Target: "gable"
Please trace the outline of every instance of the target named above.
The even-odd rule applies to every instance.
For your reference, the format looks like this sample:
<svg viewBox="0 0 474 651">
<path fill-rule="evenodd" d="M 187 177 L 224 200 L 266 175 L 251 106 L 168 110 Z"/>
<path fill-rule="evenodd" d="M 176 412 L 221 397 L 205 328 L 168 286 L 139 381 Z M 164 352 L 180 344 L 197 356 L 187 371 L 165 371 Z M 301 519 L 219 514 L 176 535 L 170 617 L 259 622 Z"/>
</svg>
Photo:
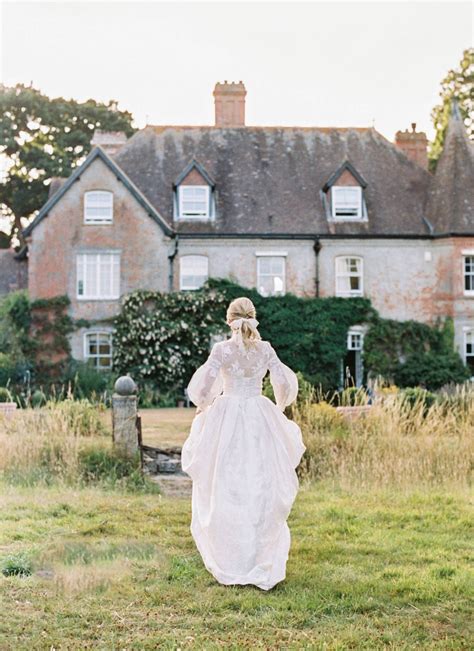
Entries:
<svg viewBox="0 0 474 651">
<path fill-rule="evenodd" d="M 145 210 L 150 217 L 155 220 L 166 234 L 171 234 L 173 231 L 157 210 L 146 198 L 120 167 L 99 147 L 95 147 L 90 153 L 82 165 L 78 167 L 68 179 L 50 197 L 33 220 L 24 231 L 25 237 L 29 236 L 36 227 L 63 198 L 74 185 L 96 160 L 101 160 L 116 178 Z"/>
</svg>

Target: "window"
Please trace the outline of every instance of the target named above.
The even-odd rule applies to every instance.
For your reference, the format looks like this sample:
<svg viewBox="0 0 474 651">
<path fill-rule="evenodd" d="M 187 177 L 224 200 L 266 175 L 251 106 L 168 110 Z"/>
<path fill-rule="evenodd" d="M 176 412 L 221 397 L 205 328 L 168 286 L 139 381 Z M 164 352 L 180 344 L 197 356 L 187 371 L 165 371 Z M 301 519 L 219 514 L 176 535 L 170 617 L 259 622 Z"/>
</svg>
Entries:
<svg viewBox="0 0 474 651">
<path fill-rule="evenodd" d="M 92 364 L 96 368 L 100 370 L 112 369 L 112 333 L 105 331 L 98 331 L 96 332 L 87 332 L 84 336 L 84 358 Z"/>
<path fill-rule="evenodd" d="M 80 299 L 117 299 L 120 295 L 120 254 L 113 252 L 102 252 L 100 253 L 85 253 L 77 255 L 77 297 Z"/>
<path fill-rule="evenodd" d="M 362 262 L 362 258 L 358 257 L 336 257 L 336 296 L 358 296 L 362 295 L 363 291 Z"/>
<path fill-rule="evenodd" d="M 474 329 L 471 329 L 464 332 L 464 355 L 465 363 L 471 371 L 471 376 L 474 377 Z"/>
<path fill-rule="evenodd" d="M 363 344 L 363 336 L 362 332 L 355 330 L 349 330 L 348 334 L 347 343 L 347 350 L 353 350 L 358 351 L 362 350 Z"/>
<path fill-rule="evenodd" d="M 467 295 L 474 295 L 474 255 L 465 255 L 464 258 L 464 293 Z"/>
<path fill-rule="evenodd" d="M 84 222 L 90 224 L 105 224 L 112 223 L 113 219 L 113 196 L 112 192 L 104 191 L 91 191 L 85 193 L 84 200 Z"/>
<path fill-rule="evenodd" d="M 195 290 L 201 288 L 208 278 L 208 259 L 206 256 L 196 255 L 188 255 L 180 257 L 180 290 Z"/>
<path fill-rule="evenodd" d="M 262 256 L 257 258 L 257 287 L 260 294 L 266 296 L 281 295 L 285 293 L 285 257 L 281 256 Z"/>
<path fill-rule="evenodd" d="M 203 218 L 210 218 L 210 213 L 209 186 L 198 186 L 191 185 L 187 186 L 179 186 L 179 218 L 185 218 L 196 219 Z"/>
<path fill-rule="evenodd" d="M 357 219 L 362 219 L 362 188 L 357 186 L 333 186 L 331 189 L 332 218 Z"/>
</svg>

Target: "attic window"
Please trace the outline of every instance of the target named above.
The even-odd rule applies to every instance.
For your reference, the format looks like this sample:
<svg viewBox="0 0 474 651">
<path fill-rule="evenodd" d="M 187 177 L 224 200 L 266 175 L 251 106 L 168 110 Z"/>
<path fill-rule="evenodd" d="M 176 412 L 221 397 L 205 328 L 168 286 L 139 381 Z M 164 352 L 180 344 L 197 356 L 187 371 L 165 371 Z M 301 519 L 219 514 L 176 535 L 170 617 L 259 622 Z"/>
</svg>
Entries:
<svg viewBox="0 0 474 651">
<path fill-rule="evenodd" d="M 358 186 L 332 186 L 331 192 L 332 217 L 336 219 L 338 218 L 349 219 L 362 219 L 362 188 Z"/>
<path fill-rule="evenodd" d="M 193 185 L 181 185 L 178 190 L 179 194 L 179 217 L 182 218 L 195 219 L 210 218 L 210 211 L 209 186 Z"/>
<path fill-rule="evenodd" d="M 103 224 L 112 223 L 113 219 L 113 193 L 108 191 L 90 191 L 85 193 L 84 198 L 84 222 L 88 224 Z"/>
</svg>

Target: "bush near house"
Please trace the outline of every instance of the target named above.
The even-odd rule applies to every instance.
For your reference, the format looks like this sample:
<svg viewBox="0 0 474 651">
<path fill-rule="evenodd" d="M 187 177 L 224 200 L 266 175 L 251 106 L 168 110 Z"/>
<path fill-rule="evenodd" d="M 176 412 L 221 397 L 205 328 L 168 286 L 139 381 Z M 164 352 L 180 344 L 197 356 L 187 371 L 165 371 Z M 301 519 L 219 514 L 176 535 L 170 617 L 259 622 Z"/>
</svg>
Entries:
<svg viewBox="0 0 474 651">
<path fill-rule="evenodd" d="M 364 321 L 371 317 L 373 310 L 368 299 L 356 298 L 352 299 L 334 298 L 316 299 L 302 298 L 289 294 L 277 297 L 263 297 L 255 290 L 245 288 L 225 280 L 210 280 L 202 290 L 194 292 L 177 292 L 168 294 L 146 291 L 134 292 L 125 298 L 122 311 L 115 321 L 114 352 L 114 366 L 118 372 L 128 372 L 140 382 L 151 381 L 164 391 L 183 389 L 197 366 L 205 361 L 209 353 L 210 335 L 228 332 L 225 315 L 228 302 L 238 296 L 246 295 L 255 303 L 260 323 L 259 329 L 263 338 L 271 341 L 283 361 L 303 373 L 310 382 L 328 388 L 338 386 L 341 361 L 346 352 L 347 331 L 350 326 Z"/>
<path fill-rule="evenodd" d="M 112 392 L 114 380 L 119 373 L 130 373 L 138 383 L 142 404 L 174 405 L 195 369 L 207 359 L 211 335 L 228 335 L 225 313 L 229 301 L 241 295 L 249 296 L 256 306 L 262 337 L 272 342 L 282 361 L 301 373 L 304 378 L 323 393 L 338 388 L 341 364 L 347 349 L 347 332 L 352 325 L 364 324 L 368 327 L 364 342 L 364 366 L 371 377 L 380 376 L 401 387 L 421 385 L 432 392 L 449 383 L 461 383 L 469 377 L 469 372 L 454 349 L 454 336 L 452 320 L 433 326 L 412 321 L 400 322 L 380 318 L 366 298 L 303 298 L 290 294 L 274 297 L 263 297 L 256 290 L 245 288 L 227 280 L 211 279 L 200 291 L 162 293 L 150 291 L 136 291 L 124 297 L 120 314 L 115 319 L 114 350 L 114 373 L 101 373 L 87 364 L 72 360 L 68 338 L 73 329 L 85 323 L 72 321 L 67 312 L 69 299 L 65 296 L 30 302 L 25 291 L 13 293 L 0 301 L 0 386 L 7 386 L 20 404 L 30 404 L 35 391 L 40 390 L 47 397 L 73 396 L 107 402 Z"/>
<path fill-rule="evenodd" d="M 210 335 L 229 332 L 225 322 L 225 311 L 230 300 L 245 294 L 255 303 L 262 337 L 270 341 L 284 363 L 301 372 L 305 379 L 323 391 L 334 390 L 340 383 L 340 366 L 347 350 L 347 332 L 351 326 L 366 323 L 368 330 L 364 343 L 364 364 L 372 376 L 381 376 L 403 387 L 421 384 L 430 390 L 435 390 L 450 382 L 461 383 L 469 377 L 469 372 L 454 349 L 454 334 L 451 320 L 433 327 L 412 321 L 403 322 L 381 319 L 366 298 L 303 298 L 290 294 L 273 297 L 263 297 L 256 290 L 245 288 L 226 280 L 210 279 L 202 290 L 193 292 L 176 292 L 169 294 L 147 291 L 134 292 L 126 297 L 121 312 L 115 321 L 114 352 L 114 366 L 119 373 L 129 372 L 149 393 L 153 385 L 163 392 L 182 391 L 196 367 L 205 361 L 209 352 Z"/>
</svg>

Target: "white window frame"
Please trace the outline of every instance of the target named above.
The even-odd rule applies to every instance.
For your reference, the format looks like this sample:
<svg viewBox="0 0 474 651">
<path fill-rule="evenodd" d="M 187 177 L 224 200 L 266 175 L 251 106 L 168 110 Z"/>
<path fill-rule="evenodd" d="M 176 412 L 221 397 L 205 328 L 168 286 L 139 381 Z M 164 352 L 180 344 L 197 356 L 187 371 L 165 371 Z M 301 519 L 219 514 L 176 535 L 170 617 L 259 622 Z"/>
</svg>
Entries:
<svg viewBox="0 0 474 651">
<path fill-rule="evenodd" d="M 178 218 L 185 220 L 194 220 L 211 219 L 210 187 L 208 185 L 180 185 L 178 188 Z M 206 199 L 206 211 L 185 212 L 183 208 L 185 197 L 185 192 L 188 190 L 196 190 L 194 189 L 204 190 Z"/>
<path fill-rule="evenodd" d="M 186 276 L 197 277 L 200 275 L 197 273 L 193 274 L 189 272 L 185 273 L 186 269 L 183 269 L 183 262 L 185 259 L 188 264 L 192 259 L 197 260 L 198 258 L 201 263 L 205 260 L 206 274 L 206 281 L 209 277 L 209 260 L 208 256 L 200 254 L 186 254 L 179 257 L 179 285 L 181 291 L 194 291 L 200 289 L 203 285 L 195 285 L 191 283 L 185 281 Z"/>
<path fill-rule="evenodd" d="M 363 259 L 361 256 L 353 255 L 340 255 L 335 257 L 335 296 L 342 297 L 350 297 L 363 296 L 364 288 L 364 281 L 363 283 L 364 271 Z M 358 261 L 360 266 L 358 274 L 352 273 L 338 273 L 338 260 L 354 259 Z M 349 278 L 351 277 L 358 277 L 360 281 L 358 290 L 340 291 L 338 288 L 338 278 Z"/>
<path fill-rule="evenodd" d="M 86 224 L 105 225 L 113 223 L 113 205 L 114 201 L 113 192 L 106 190 L 92 190 L 84 193 L 84 223 Z M 88 209 L 99 207 L 96 205 L 90 205 L 93 199 L 99 195 L 107 195 L 110 201 L 110 205 L 104 205 L 108 210 L 107 216 L 103 217 L 92 217 L 88 216 Z"/>
<path fill-rule="evenodd" d="M 115 300 L 120 298 L 120 253 L 115 251 L 84 251 L 76 254 L 76 296 L 78 300 Z M 108 294 L 100 294 L 101 282 L 101 270 L 106 258 L 110 259 L 110 267 L 112 291 Z M 95 295 L 87 292 L 87 268 L 88 258 L 95 257 L 96 271 L 95 269 L 97 293 Z M 79 292 L 81 280 L 82 282 L 83 292 Z M 114 279 L 117 279 L 114 286 Z"/>
<path fill-rule="evenodd" d="M 462 274 L 463 292 L 465 296 L 470 296 L 474 297 L 474 251 L 472 252 L 468 252 L 463 254 L 462 259 Z M 467 272 L 466 269 L 467 260 L 469 257 L 472 261 L 472 271 Z M 471 278 L 472 289 L 466 289 L 466 280 L 467 276 Z"/>
<path fill-rule="evenodd" d="M 275 274 L 261 273 L 261 264 L 262 260 L 268 260 L 268 258 L 277 258 L 282 260 L 283 264 L 283 287 L 280 292 L 268 294 L 268 296 L 273 296 L 284 295 L 286 292 L 286 254 L 277 252 L 262 252 L 257 254 L 257 289 L 260 293 L 260 279 L 262 276 L 269 277 L 273 277 Z"/>
<path fill-rule="evenodd" d="M 86 331 L 83 336 L 83 356 L 85 361 L 94 360 L 94 368 L 101 370 L 111 370 L 113 365 L 113 333 L 109 330 L 94 329 Z M 89 339 L 93 336 L 105 336 L 110 339 L 110 355 L 90 354 L 89 343 Z M 98 362 L 100 358 L 107 358 L 110 360 L 110 364 L 106 366 L 100 365 Z"/>
<path fill-rule="evenodd" d="M 338 186 L 336 185 L 331 187 L 331 215 L 334 220 L 346 220 L 350 221 L 363 219 L 363 212 L 362 189 L 360 186 Z M 357 191 L 358 195 L 358 204 L 353 206 L 357 209 L 357 214 L 353 215 L 349 214 L 337 214 L 337 195 L 348 190 Z"/>
<path fill-rule="evenodd" d="M 466 366 L 468 366 L 468 358 L 472 357 L 474 360 L 474 327 L 469 327 L 464 329 L 463 344 L 463 359 Z M 468 342 L 473 346 L 473 352 L 468 355 L 467 348 Z M 474 379 L 474 371 L 473 373 L 470 379 Z M 473 339 L 469 342 L 468 339 Z"/>
<path fill-rule="evenodd" d="M 364 333 L 362 329 L 357 327 L 352 327 L 354 328 L 350 328 L 347 334 L 347 350 L 362 351 L 363 349 L 364 337 Z M 354 338 L 359 338 L 360 345 L 358 346 L 354 345 Z"/>
</svg>

